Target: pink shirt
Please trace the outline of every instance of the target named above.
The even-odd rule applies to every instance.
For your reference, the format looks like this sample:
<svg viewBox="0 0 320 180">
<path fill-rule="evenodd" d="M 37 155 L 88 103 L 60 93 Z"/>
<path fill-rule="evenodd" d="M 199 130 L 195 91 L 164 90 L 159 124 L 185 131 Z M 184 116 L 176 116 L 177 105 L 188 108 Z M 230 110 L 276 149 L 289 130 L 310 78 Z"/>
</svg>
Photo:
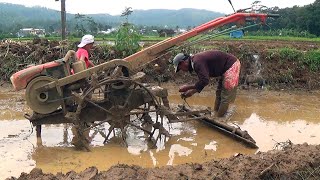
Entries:
<svg viewBox="0 0 320 180">
<path fill-rule="evenodd" d="M 87 50 L 83 48 L 79 48 L 76 53 L 77 60 L 78 58 L 80 61 L 81 56 L 84 56 L 85 58 L 86 67 L 88 68 L 90 64 L 89 63 L 89 55 Z"/>
</svg>

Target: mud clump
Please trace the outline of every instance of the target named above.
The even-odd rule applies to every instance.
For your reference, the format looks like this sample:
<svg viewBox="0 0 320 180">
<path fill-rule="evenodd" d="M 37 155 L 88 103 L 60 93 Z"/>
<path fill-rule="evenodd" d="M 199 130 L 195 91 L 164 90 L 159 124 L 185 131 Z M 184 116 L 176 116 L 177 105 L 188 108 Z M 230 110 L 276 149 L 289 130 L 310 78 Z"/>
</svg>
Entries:
<svg viewBox="0 0 320 180">
<path fill-rule="evenodd" d="M 133 165 L 130 166 L 121 164 L 113 166 L 108 171 L 100 171 L 100 173 L 96 167 L 90 167 L 79 173 L 72 171 L 65 174 L 59 173 L 55 175 L 43 173 L 41 169 L 34 168 L 29 174 L 25 173 L 22 173 L 19 178 L 7 178 L 7 180 L 24 179 L 24 180 L 47 179 L 99 179 L 147 179 L 151 180 L 156 179 L 320 179 L 320 145 L 310 145 L 306 144 L 296 145 L 289 144 L 280 148 L 280 150 L 274 150 L 267 152 L 259 152 L 253 155 L 246 155 L 238 154 L 232 157 L 226 159 L 214 160 L 202 164 L 194 163 L 190 163 L 174 166 L 168 166 L 157 168 L 143 168 Z"/>
</svg>

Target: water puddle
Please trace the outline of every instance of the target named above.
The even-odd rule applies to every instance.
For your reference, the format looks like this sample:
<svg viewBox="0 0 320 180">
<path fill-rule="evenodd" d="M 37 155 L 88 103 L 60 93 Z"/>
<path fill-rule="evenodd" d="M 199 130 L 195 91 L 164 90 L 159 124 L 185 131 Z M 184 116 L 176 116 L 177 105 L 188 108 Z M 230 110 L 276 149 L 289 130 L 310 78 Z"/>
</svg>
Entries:
<svg viewBox="0 0 320 180">
<path fill-rule="evenodd" d="M 249 133 L 256 141 L 260 149 L 251 149 L 236 141 L 198 122 L 176 123 L 170 126 L 170 137 L 166 143 L 159 142 L 156 149 L 149 149 L 143 133 L 130 128 L 127 140 L 129 146 L 126 148 L 120 145 L 121 140 L 114 136 L 109 143 L 103 145 L 104 138 L 96 131 L 91 131 L 89 135 L 93 138 L 91 152 L 75 151 L 72 145 L 73 134 L 72 126 L 67 124 L 61 125 L 48 125 L 42 127 L 42 140 L 36 138 L 35 131 L 32 131 L 31 124 L 22 116 L 28 109 L 25 105 L 21 94 L 0 91 L 0 163 L 0 178 L 5 178 L 11 176 L 19 176 L 21 172 L 28 172 L 35 167 L 42 168 L 44 172 L 54 173 L 72 171 L 81 171 L 90 166 L 95 166 L 104 171 L 114 164 L 133 164 L 145 167 L 154 167 L 168 165 L 175 165 L 190 162 L 203 162 L 213 159 L 229 157 L 237 153 L 252 154 L 258 151 L 266 151 L 274 148 L 276 143 L 290 140 L 294 143 L 320 144 L 320 124 L 319 93 L 298 93 L 260 92 L 240 91 L 236 103 L 237 110 L 231 121 Z M 213 106 L 214 94 L 204 93 L 186 100 L 192 106 Z M 175 91 L 169 98 L 170 103 L 177 104 L 184 103 Z"/>
</svg>

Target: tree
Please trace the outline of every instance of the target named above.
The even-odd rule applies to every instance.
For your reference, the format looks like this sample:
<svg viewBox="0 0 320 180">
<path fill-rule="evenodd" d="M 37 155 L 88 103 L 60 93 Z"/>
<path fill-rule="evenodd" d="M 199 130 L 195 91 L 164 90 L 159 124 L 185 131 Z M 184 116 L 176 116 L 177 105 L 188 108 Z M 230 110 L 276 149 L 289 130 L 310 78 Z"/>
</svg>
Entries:
<svg viewBox="0 0 320 180">
<path fill-rule="evenodd" d="M 320 36 L 320 30 L 319 32 L 320 26 L 320 0 L 316 0 L 313 4 L 306 7 L 305 20 L 305 30 L 306 28 L 309 32 L 318 36 Z"/>
<path fill-rule="evenodd" d="M 121 17 L 125 17 L 126 21 L 127 24 L 128 22 L 128 18 L 130 14 L 131 16 L 132 11 L 133 12 L 131 7 L 126 7 L 124 11 L 122 12 Z"/>
<path fill-rule="evenodd" d="M 120 26 L 117 32 L 116 38 L 115 41 L 115 49 L 120 52 L 122 53 L 122 57 L 126 57 L 138 51 L 140 47 L 139 43 L 140 39 L 140 35 L 139 34 L 136 30 L 134 26 L 128 22 L 128 18 L 131 13 L 133 12 L 131 9 L 131 7 L 125 9 L 121 16 L 126 18 L 126 21 L 122 24 Z"/>
<path fill-rule="evenodd" d="M 75 14 L 74 18 L 76 22 L 75 26 L 76 36 L 82 36 L 84 35 L 86 31 L 85 30 L 84 23 L 85 19 L 85 15 L 79 14 L 80 13 L 76 14 Z"/>
<path fill-rule="evenodd" d="M 98 24 L 94 21 L 92 17 L 88 17 L 87 20 L 87 24 L 89 29 L 91 33 L 96 34 L 98 31 Z"/>
<path fill-rule="evenodd" d="M 48 29 L 49 34 L 50 33 L 53 33 L 54 32 L 54 28 L 51 24 Z"/>
</svg>

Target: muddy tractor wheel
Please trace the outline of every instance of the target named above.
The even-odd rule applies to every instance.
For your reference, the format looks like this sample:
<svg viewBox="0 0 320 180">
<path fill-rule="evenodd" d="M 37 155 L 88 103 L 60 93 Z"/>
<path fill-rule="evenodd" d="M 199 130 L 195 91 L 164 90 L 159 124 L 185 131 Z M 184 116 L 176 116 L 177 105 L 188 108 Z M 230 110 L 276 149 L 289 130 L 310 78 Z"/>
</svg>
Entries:
<svg viewBox="0 0 320 180">
<path fill-rule="evenodd" d="M 116 131 L 119 132 L 124 144 L 127 145 L 126 138 L 128 129 L 133 129 L 136 131 L 143 131 L 147 140 L 153 140 L 154 144 L 160 139 L 161 141 L 161 136 L 169 136 L 169 132 L 163 127 L 163 116 L 161 116 L 161 108 L 159 101 L 151 91 L 142 84 L 133 80 L 128 77 L 111 78 L 110 76 L 104 77 L 96 76 L 96 82 L 86 88 L 77 98 L 78 106 L 76 112 L 76 118 L 75 125 L 78 129 L 79 136 L 84 137 L 81 133 L 87 132 L 89 130 L 94 130 L 103 129 L 103 132 L 98 132 L 105 138 L 104 143 L 105 143 L 110 139 L 111 133 Z M 89 122 L 83 118 L 89 114 L 94 107 L 97 111 L 91 116 L 93 121 Z M 103 112 L 104 116 L 103 120 L 95 121 L 94 116 L 98 114 L 98 111 Z M 81 142 L 88 142 L 86 139 Z"/>
<path fill-rule="evenodd" d="M 51 89 L 47 91 L 39 91 L 36 89 L 47 84 L 54 81 L 54 79 L 50 77 L 46 76 L 40 76 L 35 78 L 27 85 L 27 86 L 25 94 L 26 101 L 29 107 L 34 111 L 40 114 L 48 114 L 54 112 L 60 106 L 59 95 L 56 89 Z"/>
</svg>

